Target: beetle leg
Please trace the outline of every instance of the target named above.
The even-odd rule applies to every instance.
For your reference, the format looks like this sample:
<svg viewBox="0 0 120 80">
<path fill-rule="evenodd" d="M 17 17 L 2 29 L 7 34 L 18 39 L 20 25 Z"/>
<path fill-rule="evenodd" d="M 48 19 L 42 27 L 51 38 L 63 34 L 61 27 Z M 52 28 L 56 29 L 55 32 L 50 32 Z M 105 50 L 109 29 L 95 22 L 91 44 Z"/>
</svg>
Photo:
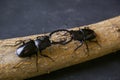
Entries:
<svg viewBox="0 0 120 80">
<path fill-rule="evenodd" d="M 87 52 L 89 52 L 89 50 L 88 45 L 86 40 L 84 41 L 86 46 Z"/>
<path fill-rule="evenodd" d="M 85 43 L 87 52 L 89 52 L 89 50 L 87 42 L 85 38 L 85 35 L 83 31 L 81 29 L 80 31 L 82 32 L 83 42 Z M 89 27 L 84 27 L 87 28 Z M 88 55 L 89 55 L 89 54 L 88 53 Z"/>
<path fill-rule="evenodd" d="M 83 41 L 80 41 L 81 44 L 74 49 L 74 52 L 83 45 Z"/>
<path fill-rule="evenodd" d="M 54 60 L 52 58 L 45 54 L 41 54 L 43 53 L 40 51 L 40 55 L 44 57 L 48 58 L 54 62 Z"/>
</svg>

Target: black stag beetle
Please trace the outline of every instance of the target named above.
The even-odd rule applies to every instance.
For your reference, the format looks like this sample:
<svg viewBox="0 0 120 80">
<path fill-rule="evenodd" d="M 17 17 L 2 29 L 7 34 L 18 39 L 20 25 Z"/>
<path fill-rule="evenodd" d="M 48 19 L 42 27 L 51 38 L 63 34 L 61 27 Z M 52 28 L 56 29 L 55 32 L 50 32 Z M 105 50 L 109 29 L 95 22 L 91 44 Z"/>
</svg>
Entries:
<svg viewBox="0 0 120 80">
<path fill-rule="evenodd" d="M 19 42 L 17 45 L 22 43 L 22 45 L 21 45 L 17 48 L 16 53 L 19 57 L 29 57 L 35 54 L 37 55 L 40 51 L 40 55 L 46 57 L 48 57 L 47 55 L 43 54 L 42 55 L 42 50 L 46 49 L 47 47 L 51 46 L 51 44 L 49 40 L 49 36 L 39 36 L 34 40 L 30 40 L 32 39 L 22 41 L 22 40 L 16 42 Z M 49 58 L 50 58 L 51 57 L 49 57 Z"/>
<path fill-rule="evenodd" d="M 80 47 L 84 44 L 82 43 L 85 43 L 87 51 L 89 52 L 89 50 L 88 46 L 87 41 L 90 41 L 95 42 L 99 45 L 96 39 L 96 41 L 91 41 L 96 38 L 96 33 L 92 30 L 87 27 L 86 27 L 82 29 L 81 29 L 74 31 L 76 30 L 72 31 L 74 30 L 70 30 L 62 29 L 54 31 L 50 34 L 50 37 L 56 33 L 61 31 L 65 31 L 71 35 L 71 37 L 67 42 L 66 40 L 64 41 L 55 42 L 53 41 L 52 40 L 53 44 L 56 43 L 63 44 L 63 45 L 68 43 L 73 40 L 81 41 L 80 42 L 81 44 L 73 51 L 75 51 Z"/>
<path fill-rule="evenodd" d="M 24 57 L 22 58 L 27 57 L 31 57 L 32 55 L 36 55 L 36 68 L 38 65 L 38 52 L 41 56 L 46 57 L 52 60 L 53 62 L 54 60 L 52 58 L 45 54 L 42 54 L 42 50 L 46 49 L 47 47 L 51 46 L 50 39 L 49 41 L 49 36 L 39 36 L 34 40 L 31 39 L 27 40 L 20 40 L 15 42 L 17 43 L 13 46 L 21 45 L 16 49 L 16 55 L 20 57 Z M 37 70 L 38 72 L 38 67 Z"/>
</svg>

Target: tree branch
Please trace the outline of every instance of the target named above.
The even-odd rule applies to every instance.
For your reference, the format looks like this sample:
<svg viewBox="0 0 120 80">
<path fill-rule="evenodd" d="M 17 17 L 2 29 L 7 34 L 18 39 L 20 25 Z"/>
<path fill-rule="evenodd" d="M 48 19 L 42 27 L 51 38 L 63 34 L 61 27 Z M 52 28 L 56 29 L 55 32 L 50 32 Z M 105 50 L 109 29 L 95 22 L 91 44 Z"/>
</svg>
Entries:
<svg viewBox="0 0 120 80">
<path fill-rule="evenodd" d="M 61 45 L 59 44 L 53 45 L 44 50 L 43 49 L 43 54 L 46 54 L 55 60 L 53 61 L 48 58 L 40 56 L 38 56 L 38 73 L 36 70 L 36 56 L 32 56 L 31 58 L 22 58 L 18 57 L 15 53 L 16 49 L 16 47 L 11 47 L 3 46 L 9 44 L 13 44 L 18 40 L 24 40 L 27 38 L 35 39 L 34 38 L 39 35 L 33 35 L 31 36 L 14 38 L 10 39 L 0 40 L 0 79 L 9 80 L 7 79 L 15 80 L 29 78 L 35 76 L 44 74 L 49 73 L 52 71 L 53 71 L 66 67 L 90 60 L 95 58 L 103 56 L 116 51 L 119 50 L 120 50 L 120 16 L 110 19 L 94 24 L 88 25 L 88 27 L 93 30 L 94 30 L 97 35 L 97 39 L 101 47 L 96 44 L 97 43 L 92 42 L 88 42 L 89 52 L 89 57 L 86 53 L 85 49 L 86 49 L 84 45 L 80 47 L 77 51 L 73 52 L 79 42 L 77 42 L 73 41 L 65 45 Z M 78 27 L 74 28 L 71 30 L 78 30 Z M 81 26 L 80 28 L 82 28 Z"/>
</svg>

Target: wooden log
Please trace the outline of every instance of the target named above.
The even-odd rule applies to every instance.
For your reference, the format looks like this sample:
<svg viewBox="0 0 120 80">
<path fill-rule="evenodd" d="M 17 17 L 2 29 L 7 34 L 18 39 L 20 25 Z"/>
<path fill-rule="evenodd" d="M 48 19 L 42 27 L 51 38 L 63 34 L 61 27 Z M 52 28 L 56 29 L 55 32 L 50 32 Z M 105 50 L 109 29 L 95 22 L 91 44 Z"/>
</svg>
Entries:
<svg viewBox="0 0 120 80">
<path fill-rule="evenodd" d="M 24 40 L 29 38 L 34 39 L 34 38 L 39 35 L 33 35 L 25 37 L 21 37 L 9 39 L 0 40 L 0 80 L 18 80 L 28 78 L 35 76 L 44 74 L 49 73 L 52 71 L 54 71 L 63 68 L 73 65 L 83 62 L 99 57 L 103 56 L 116 51 L 120 50 L 120 16 L 117 16 L 117 17 L 110 19 L 94 24 L 88 25 L 87 28 L 88 27 L 93 30 L 94 30 L 97 35 L 97 39 L 101 47 L 97 45 L 98 44 L 92 42 L 88 42 L 89 52 L 89 57 L 86 53 L 85 45 L 81 46 L 78 50 L 73 53 L 74 49 L 80 44 L 78 41 L 72 41 L 69 43 L 65 45 L 61 45 L 59 44 L 53 45 L 44 50 L 43 49 L 43 54 L 46 54 L 55 60 L 53 61 L 48 58 L 43 57 L 39 55 L 38 58 L 38 73 L 36 70 L 36 56 L 33 56 L 29 58 L 22 58 L 18 57 L 15 53 L 17 47 L 13 47 L 3 46 L 6 45 L 11 44 L 15 44 L 15 41 L 20 40 Z M 78 30 L 78 27 L 74 28 L 71 30 Z M 85 27 L 86 26 L 83 26 L 79 28 Z M 40 33 L 39 37 L 41 35 Z"/>
</svg>

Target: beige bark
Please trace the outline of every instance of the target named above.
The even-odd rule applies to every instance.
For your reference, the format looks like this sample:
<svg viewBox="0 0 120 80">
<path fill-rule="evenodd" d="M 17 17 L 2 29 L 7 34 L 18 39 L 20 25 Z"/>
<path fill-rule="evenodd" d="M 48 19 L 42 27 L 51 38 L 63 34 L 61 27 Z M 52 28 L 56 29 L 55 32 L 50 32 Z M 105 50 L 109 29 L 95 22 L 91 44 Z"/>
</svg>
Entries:
<svg viewBox="0 0 120 80">
<path fill-rule="evenodd" d="M 90 50 L 89 53 L 87 53 L 86 52 L 85 45 L 84 45 L 78 49 L 78 50 L 73 53 L 74 49 L 76 48 L 79 43 L 80 42 L 74 41 L 73 41 L 65 45 L 53 45 L 44 50 L 43 53 L 46 54 L 56 61 L 54 61 L 54 62 L 48 58 L 46 58 L 39 56 L 38 63 L 39 63 L 38 66 L 39 71 L 37 73 L 36 68 L 36 58 L 37 57 L 33 56 L 30 58 L 19 58 L 15 53 L 15 51 L 17 47 L 11 47 L 5 46 L 3 45 L 9 44 L 13 44 L 18 40 L 24 40 L 28 38 L 30 38 L 34 39 L 34 38 L 39 35 L 33 35 L 31 36 L 14 38 L 10 39 L 0 40 L 0 80 L 12 80 L 17 79 L 15 80 L 29 78 L 35 76 L 44 74 L 49 73 L 52 71 L 53 71 L 66 67 L 90 60 L 116 51 L 119 50 L 120 50 L 120 16 L 119 16 L 112 19 L 110 19 L 94 24 L 88 25 L 89 28 L 93 30 L 94 30 L 97 35 L 97 39 L 99 43 L 100 45 L 101 43 L 101 47 L 97 45 L 98 44 L 92 42 L 88 42 L 89 50 Z M 77 28 L 73 28 L 73 30 L 77 30 L 79 28 L 75 27 Z M 88 56 L 87 54 L 88 54 L 90 55 Z"/>
</svg>

